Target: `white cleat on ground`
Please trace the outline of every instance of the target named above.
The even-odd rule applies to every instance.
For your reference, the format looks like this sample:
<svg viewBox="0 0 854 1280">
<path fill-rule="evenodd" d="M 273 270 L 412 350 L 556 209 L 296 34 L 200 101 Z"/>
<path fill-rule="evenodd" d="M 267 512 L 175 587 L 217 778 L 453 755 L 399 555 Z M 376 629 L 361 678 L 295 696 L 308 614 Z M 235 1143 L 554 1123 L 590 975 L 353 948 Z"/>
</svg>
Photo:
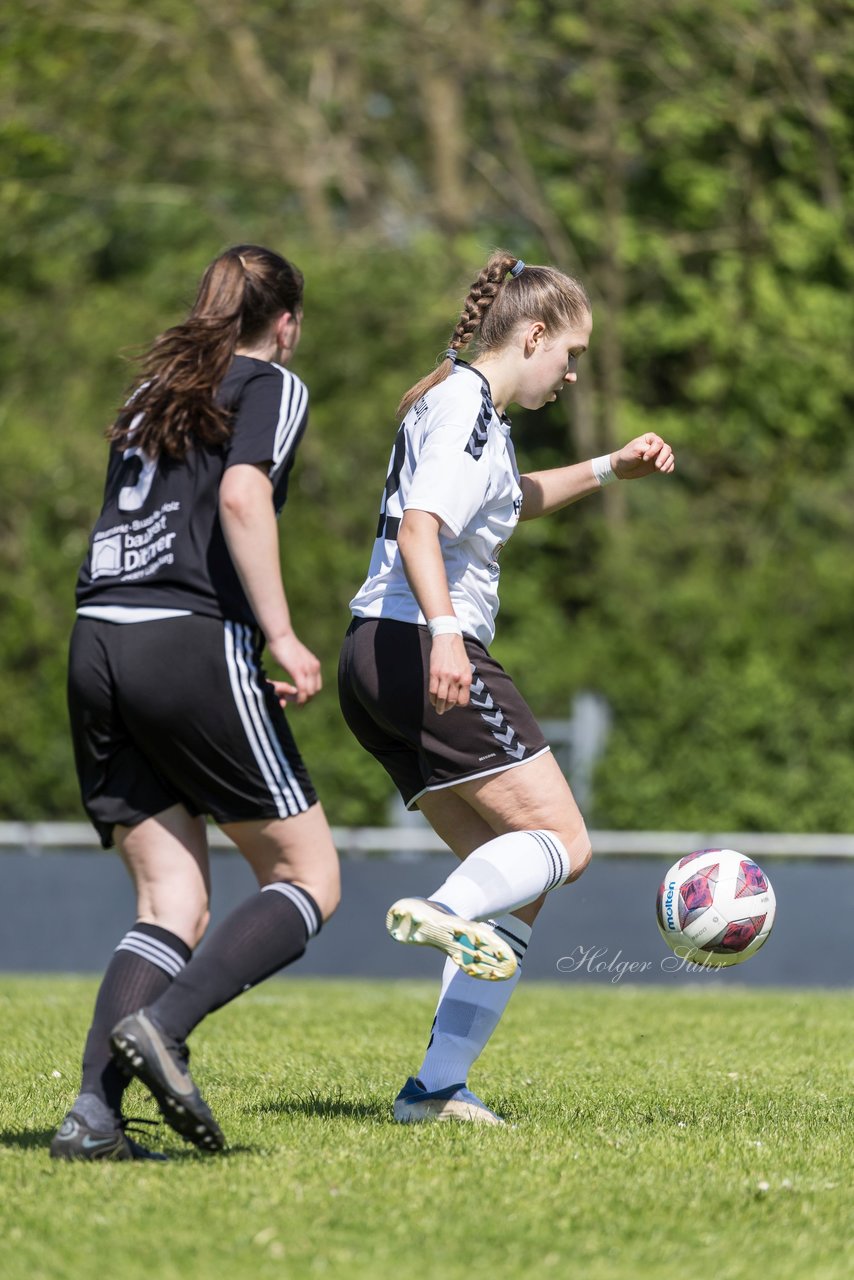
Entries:
<svg viewBox="0 0 854 1280">
<path fill-rule="evenodd" d="M 395 1100 L 393 1114 L 397 1123 L 415 1123 L 453 1121 L 471 1123 L 483 1123 L 503 1126 L 506 1122 L 492 1111 L 462 1083 L 452 1085 L 441 1090 L 427 1091 L 418 1079 L 410 1077 L 405 1084 Z"/>
</svg>

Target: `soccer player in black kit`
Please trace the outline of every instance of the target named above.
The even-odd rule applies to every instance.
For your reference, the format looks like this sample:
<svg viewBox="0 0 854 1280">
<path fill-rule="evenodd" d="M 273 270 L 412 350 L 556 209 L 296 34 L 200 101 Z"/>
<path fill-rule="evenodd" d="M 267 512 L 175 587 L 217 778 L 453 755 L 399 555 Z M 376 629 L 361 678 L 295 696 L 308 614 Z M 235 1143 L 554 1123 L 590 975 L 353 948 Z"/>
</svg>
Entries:
<svg viewBox="0 0 854 1280">
<path fill-rule="evenodd" d="M 307 417 L 307 388 L 286 368 L 300 337 L 303 279 L 293 264 L 268 249 L 244 244 L 225 251 L 207 268 L 189 317 L 157 338 L 143 360 L 134 390 L 108 433 L 111 444 L 104 500 L 77 586 L 78 615 L 69 650 L 69 705 L 75 756 L 84 805 L 105 847 L 116 844 L 138 895 L 135 922 L 118 943 L 100 987 L 84 1053 L 81 1090 L 51 1144 L 51 1156 L 64 1159 L 159 1159 L 127 1134 L 121 1099 L 131 1072 L 144 1081 L 173 1129 L 203 1150 L 219 1150 L 225 1138 L 188 1071 L 186 1037 L 206 1015 L 298 958 L 338 904 L 340 872 L 330 830 L 283 713 L 285 702 L 305 703 L 321 689 L 320 663 L 294 633 L 281 575 L 276 523 Z M 205 815 L 210 815 L 236 844 L 257 877 L 260 890 L 236 908 L 193 955 L 208 923 L 209 874 Z M 289 679 L 268 682 L 260 662 L 264 646 Z"/>
</svg>

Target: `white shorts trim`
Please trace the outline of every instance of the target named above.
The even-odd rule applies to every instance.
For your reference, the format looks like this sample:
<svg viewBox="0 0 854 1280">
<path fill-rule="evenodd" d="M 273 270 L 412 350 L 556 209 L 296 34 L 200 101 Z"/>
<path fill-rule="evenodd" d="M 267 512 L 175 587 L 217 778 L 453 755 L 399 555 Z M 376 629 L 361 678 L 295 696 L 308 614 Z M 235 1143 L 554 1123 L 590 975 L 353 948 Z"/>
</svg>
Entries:
<svg viewBox="0 0 854 1280">
<path fill-rule="evenodd" d="M 129 606 L 96 606 L 83 606 L 77 609 L 77 616 L 86 617 L 118 624 L 132 624 L 178 617 L 190 616 L 191 611 L 183 610 Z"/>
<path fill-rule="evenodd" d="M 405 806 L 408 811 L 417 806 L 417 802 L 425 793 L 451 788 L 465 782 L 501 773 L 524 765 L 552 751 L 549 745 L 522 760 L 510 761 L 503 765 L 485 770 L 466 774 L 452 780 L 423 787 Z"/>
</svg>

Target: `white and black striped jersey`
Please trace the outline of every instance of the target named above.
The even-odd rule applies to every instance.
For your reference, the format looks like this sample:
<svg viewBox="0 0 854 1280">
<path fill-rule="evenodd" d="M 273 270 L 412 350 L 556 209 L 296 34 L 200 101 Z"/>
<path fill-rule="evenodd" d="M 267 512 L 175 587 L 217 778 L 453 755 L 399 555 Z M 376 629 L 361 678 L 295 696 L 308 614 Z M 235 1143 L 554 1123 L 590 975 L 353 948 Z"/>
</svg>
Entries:
<svg viewBox="0 0 854 1280">
<path fill-rule="evenodd" d="M 225 469 L 238 463 L 267 466 L 273 486 L 273 502 L 277 515 L 286 501 L 289 477 L 297 447 L 307 425 L 308 393 L 302 381 L 286 369 L 270 362 L 237 355 L 218 391 L 217 402 L 232 412 L 232 431 L 228 442 L 218 447 L 195 446 L 180 462 L 164 456 L 150 458 L 134 448 L 111 448 L 102 509 L 90 538 L 88 554 L 77 583 L 77 606 L 88 612 L 120 608 L 183 611 L 257 625 L 230 558 L 218 517 L 218 491 Z"/>
<path fill-rule="evenodd" d="M 454 610 L 464 632 L 488 645 L 493 638 L 498 607 L 499 553 L 520 519 L 522 495 L 508 419 L 494 409 L 488 382 L 476 368 L 459 362 L 450 376 L 429 391 L 410 410 L 399 429 L 392 452 L 374 549 L 367 578 L 350 605 L 356 617 L 381 617 L 422 624 L 426 621 L 407 582 L 396 539 L 403 512 L 408 509 L 427 510 L 441 519 L 440 542 Z"/>
</svg>

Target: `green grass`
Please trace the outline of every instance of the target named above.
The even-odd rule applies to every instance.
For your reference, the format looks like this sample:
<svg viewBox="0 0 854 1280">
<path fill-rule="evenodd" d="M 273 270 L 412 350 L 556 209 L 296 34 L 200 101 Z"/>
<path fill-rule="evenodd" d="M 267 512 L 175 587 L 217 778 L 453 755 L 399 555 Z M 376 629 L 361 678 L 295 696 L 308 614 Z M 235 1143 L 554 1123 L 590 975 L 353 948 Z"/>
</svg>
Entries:
<svg viewBox="0 0 854 1280">
<path fill-rule="evenodd" d="M 223 1157 L 203 1157 L 162 1128 L 158 1145 L 174 1157 L 168 1165 L 55 1165 L 46 1146 L 76 1090 L 80 1050 L 95 992 L 93 980 L 6 977 L 0 998 L 0 1255 L 4 1280 L 59 1280 L 119 1275 L 123 1280 L 265 1280 L 269 1277 L 409 1277 L 463 1280 L 485 1273 L 503 1280 L 529 1275 L 608 1280 L 684 1280 L 685 1276 L 829 1280 L 852 1275 L 852 996 L 842 993 L 614 989 L 523 986 L 470 1082 L 512 1125 L 505 1129 L 451 1125 L 400 1127 L 390 1123 L 390 1100 L 420 1059 L 436 993 L 424 983 L 272 981 L 214 1016 L 193 1037 L 195 1075 L 232 1145 Z M 138 1085 L 128 1094 L 131 1113 L 157 1115 Z"/>
</svg>

